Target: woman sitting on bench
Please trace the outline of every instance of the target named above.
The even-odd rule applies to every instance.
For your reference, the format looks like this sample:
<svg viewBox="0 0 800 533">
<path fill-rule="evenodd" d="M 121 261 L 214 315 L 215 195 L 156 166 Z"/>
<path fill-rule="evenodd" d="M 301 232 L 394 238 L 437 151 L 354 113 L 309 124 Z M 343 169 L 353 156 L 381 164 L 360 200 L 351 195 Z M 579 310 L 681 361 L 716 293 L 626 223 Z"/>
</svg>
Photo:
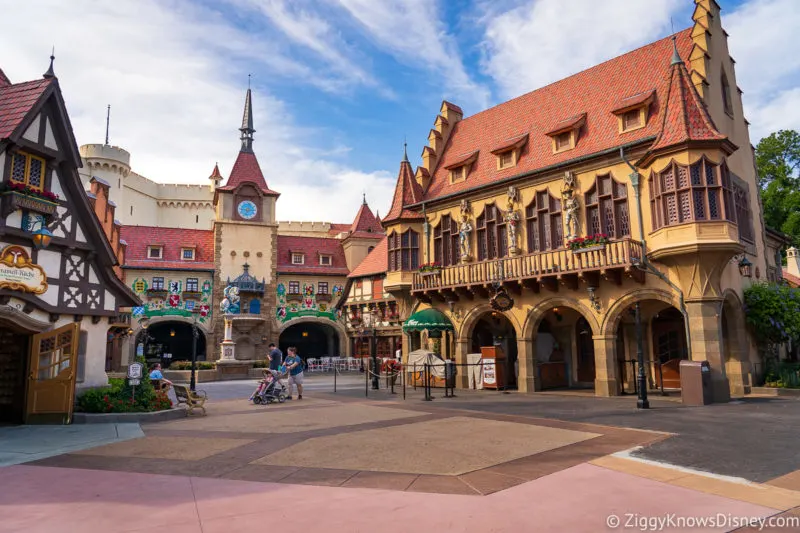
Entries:
<svg viewBox="0 0 800 533">
<path fill-rule="evenodd" d="M 161 364 L 155 364 L 150 373 L 149 377 L 151 381 L 158 381 L 162 386 L 165 385 L 168 387 L 172 385 L 171 381 L 164 378 L 161 368 Z"/>
</svg>

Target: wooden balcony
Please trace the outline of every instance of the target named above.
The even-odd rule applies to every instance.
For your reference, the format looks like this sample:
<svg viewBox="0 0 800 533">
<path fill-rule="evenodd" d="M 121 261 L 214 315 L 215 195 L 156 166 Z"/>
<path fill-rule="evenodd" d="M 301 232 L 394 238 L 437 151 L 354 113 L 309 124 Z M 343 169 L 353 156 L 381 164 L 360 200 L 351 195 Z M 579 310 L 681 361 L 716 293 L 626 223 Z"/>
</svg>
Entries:
<svg viewBox="0 0 800 533">
<path fill-rule="evenodd" d="M 413 273 L 412 292 L 415 296 L 424 300 L 434 297 L 445 301 L 457 298 L 458 293 L 469 297 L 473 293 L 488 295 L 490 287 L 500 284 L 520 294 L 522 286 L 538 292 L 541 286 L 555 292 L 561 285 L 575 290 L 581 280 L 597 287 L 601 277 L 616 284 L 621 284 L 623 275 L 627 275 L 642 283 L 644 275 L 633 265 L 642 259 L 641 243 L 628 239 L 613 241 L 599 249 L 588 249 L 574 252 L 566 248 L 514 257 L 510 257 L 445 267 L 436 273 Z"/>
</svg>

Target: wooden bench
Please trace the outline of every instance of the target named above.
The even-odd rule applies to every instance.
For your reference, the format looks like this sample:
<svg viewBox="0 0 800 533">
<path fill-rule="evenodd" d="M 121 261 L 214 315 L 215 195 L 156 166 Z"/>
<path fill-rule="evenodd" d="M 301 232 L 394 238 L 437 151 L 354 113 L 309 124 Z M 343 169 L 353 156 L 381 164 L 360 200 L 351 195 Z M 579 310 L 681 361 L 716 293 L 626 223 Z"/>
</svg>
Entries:
<svg viewBox="0 0 800 533">
<path fill-rule="evenodd" d="M 204 417 L 206 413 L 204 405 L 207 399 L 207 394 L 203 391 L 198 391 L 192 392 L 186 385 L 173 384 L 173 389 L 174 389 L 178 405 L 185 405 L 191 415 L 196 407 L 202 410 Z"/>
</svg>

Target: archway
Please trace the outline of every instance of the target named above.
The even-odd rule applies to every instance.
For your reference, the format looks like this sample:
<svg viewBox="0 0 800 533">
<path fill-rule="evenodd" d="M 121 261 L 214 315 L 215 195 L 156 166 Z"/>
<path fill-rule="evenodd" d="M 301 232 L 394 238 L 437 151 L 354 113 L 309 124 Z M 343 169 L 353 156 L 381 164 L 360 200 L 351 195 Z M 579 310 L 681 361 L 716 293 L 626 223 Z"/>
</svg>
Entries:
<svg viewBox="0 0 800 533">
<path fill-rule="evenodd" d="M 341 350 L 341 335 L 334 326 L 318 321 L 305 321 L 292 324 L 286 327 L 280 334 L 278 346 L 285 355 L 289 347 L 296 347 L 299 355 L 302 359 L 325 357 L 336 357 L 344 355 Z"/>
<path fill-rule="evenodd" d="M 141 352 L 149 366 L 158 362 L 166 368 L 172 363 L 178 361 L 188 361 L 192 359 L 193 337 L 193 326 L 189 323 L 178 321 L 162 321 L 150 325 L 145 329 L 140 329 L 136 336 L 137 355 Z M 197 327 L 198 336 L 196 343 L 196 360 L 203 362 L 206 358 L 206 336 L 202 328 Z"/>
<path fill-rule="evenodd" d="M 518 350 L 516 329 L 510 320 L 502 313 L 495 311 L 491 311 L 480 315 L 472 328 L 470 336 L 470 347 L 471 353 L 482 353 L 482 349 L 492 347 L 500 349 L 505 357 L 504 377 L 498 385 L 500 388 L 509 389 L 517 387 L 518 364 Z"/>
</svg>

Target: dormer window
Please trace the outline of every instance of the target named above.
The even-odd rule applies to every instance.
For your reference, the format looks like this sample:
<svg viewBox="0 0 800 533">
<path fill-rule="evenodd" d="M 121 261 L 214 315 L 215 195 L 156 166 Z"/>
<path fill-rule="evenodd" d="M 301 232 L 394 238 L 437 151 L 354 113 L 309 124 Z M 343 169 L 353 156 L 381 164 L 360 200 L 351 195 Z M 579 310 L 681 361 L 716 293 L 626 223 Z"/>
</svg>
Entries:
<svg viewBox="0 0 800 533">
<path fill-rule="evenodd" d="M 498 157 L 498 161 L 500 169 L 503 169 L 511 167 L 515 165 L 515 159 L 513 151 L 506 151 L 508 152 L 501 153 Z"/>
<path fill-rule="evenodd" d="M 449 171 L 450 181 L 451 184 L 460 182 L 466 180 L 467 176 L 472 165 L 476 161 L 479 152 L 477 151 L 470 153 L 461 155 L 451 162 L 448 163 L 444 168 Z"/>
<path fill-rule="evenodd" d="M 187 260 L 191 261 L 195 259 L 195 249 L 193 248 L 182 248 L 181 251 L 181 257 L 183 260 Z"/>
<path fill-rule="evenodd" d="M 332 263 L 332 257 L 329 255 L 320 255 L 319 260 L 319 264 L 322 266 L 330 266 Z"/>
<path fill-rule="evenodd" d="M 304 263 L 304 254 L 300 253 L 293 253 L 292 252 L 291 257 L 292 264 L 297 265 L 303 265 Z"/>
<path fill-rule="evenodd" d="M 640 129 L 646 126 L 649 108 L 654 98 L 655 94 L 655 90 L 648 90 L 622 99 L 612 111 L 618 118 L 618 129 L 620 134 Z"/>
<path fill-rule="evenodd" d="M 148 259 L 163 259 L 163 246 L 152 245 L 148 247 Z"/>
<path fill-rule="evenodd" d="M 585 123 L 586 119 L 586 114 L 584 113 L 561 121 L 547 134 L 552 140 L 552 145 L 553 153 L 560 153 L 575 148 L 579 138 L 579 134 L 581 129 Z"/>
<path fill-rule="evenodd" d="M 36 191 L 42 191 L 44 186 L 45 164 L 44 159 L 22 152 L 17 152 L 12 154 L 11 161 L 11 182 L 27 186 Z"/>
</svg>

